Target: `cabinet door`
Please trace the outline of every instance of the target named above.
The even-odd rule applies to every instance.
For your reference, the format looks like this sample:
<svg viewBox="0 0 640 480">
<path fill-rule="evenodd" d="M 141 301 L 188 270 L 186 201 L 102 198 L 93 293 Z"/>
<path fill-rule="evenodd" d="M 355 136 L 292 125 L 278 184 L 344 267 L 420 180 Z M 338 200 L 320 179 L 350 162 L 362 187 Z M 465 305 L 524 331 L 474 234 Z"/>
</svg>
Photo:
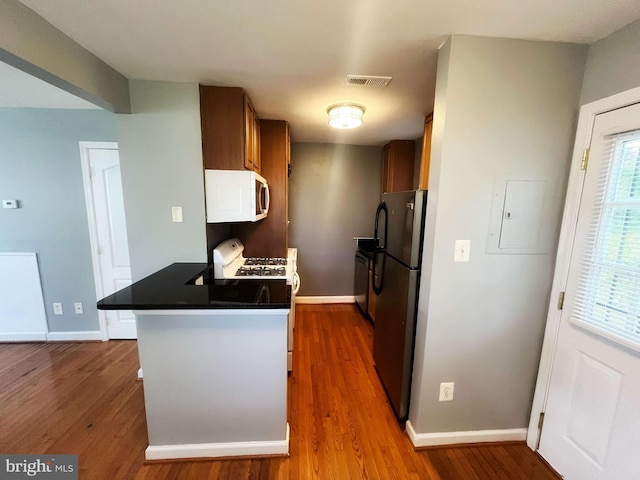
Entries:
<svg viewBox="0 0 640 480">
<path fill-rule="evenodd" d="M 204 167 L 208 169 L 240 170 L 245 167 L 246 149 L 245 124 L 246 95 L 241 88 L 233 87 L 200 86 L 201 118 L 203 154 Z"/>
<path fill-rule="evenodd" d="M 394 140 L 385 145 L 383 151 L 382 182 L 382 193 L 413 190 L 413 185 L 415 154 L 415 142 L 411 140 Z"/>
<path fill-rule="evenodd" d="M 288 123 L 286 123 L 285 128 L 285 140 L 286 148 L 285 153 L 286 157 L 287 165 L 290 165 L 291 163 L 290 132 L 290 128 Z"/>
<path fill-rule="evenodd" d="M 244 114 L 245 126 L 244 136 L 245 140 L 245 148 L 244 167 L 250 170 L 254 170 L 254 159 L 255 149 L 254 144 L 255 140 L 254 136 L 255 124 L 255 113 L 247 95 L 245 95 L 245 110 Z"/>
<path fill-rule="evenodd" d="M 414 168 L 415 158 L 415 141 L 411 140 L 397 140 L 390 143 L 390 169 L 392 173 L 389 191 L 396 192 L 407 191 L 413 189 Z"/>
<path fill-rule="evenodd" d="M 424 129 L 422 147 L 421 161 L 420 168 L 419 189 L 428 190 L 429 176 L 430 160 L 432 135 L 433 119 L 433 115 L 431 114 L 425 117 Z"/>
<path fill-rule="evenodd" d="M 385 193 L 393 191 L 392 187 L 393 183 L 393 171 L 391 167 L 391 144 L 386 144 L 383 149 L 382 177 L 382 193 Z"/>
<path fill-rule="evenodd" d="M 289 219 L 288 184 L 288 180 L 291 173 L 291 151 L 290 130 L 288 122 L 285 122 L 285 129 L 284 133 L 285 149 L 286 174 L 285 191 L 285 196 L 286 200 L 285 211 L 286 230 L 287 246 L 288 244 L 288 228 L 290 223 Z"/>
<path fill-rule="evenodd" d="M 252 132 L 253 138 L 253 167 L 256 172 L 261 173 L 261 158 L 260 135 L 260 121 L 254 110 L 253 123 L 253 128 Z"/>
</svg>

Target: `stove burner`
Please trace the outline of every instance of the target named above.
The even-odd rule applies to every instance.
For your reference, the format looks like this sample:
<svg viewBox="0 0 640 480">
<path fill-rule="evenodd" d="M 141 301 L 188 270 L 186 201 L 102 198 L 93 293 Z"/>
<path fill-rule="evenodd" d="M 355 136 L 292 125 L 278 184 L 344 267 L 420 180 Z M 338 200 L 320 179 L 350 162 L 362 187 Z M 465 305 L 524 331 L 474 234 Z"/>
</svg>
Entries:
<svg viewBox="0 0 640 480">
<path fill-rule="evenodd" d="M 267 259 L 263 257 L 252 257 L 245 259 L 244 265 L 250 266 L 259 265 L 267 265 Z"/>
<path fill-rule="evenodd" d="M 284 266 L 287 264 L 287 259 L 283 258 L 267 258 L 266 261 L 267 261 L 267 265 Z"/>
<path fill-rule="evenodd" d="M 287 265 L 287 258 L 259 257 L 250 257 L 245 259 L 244 266 L 283 266 Z"/>
<path fill-rule="evenodd" d="M 261 277 L 282 276 L 286 276 L 286 271 L 285 267 L 275 267 L 253 266 L 241 266 L 236 272 L 236 276 L 249 277 Z"/>
<path fill-rule="evenodd" d="M 237 270 L 236 275 L 239 276 L 260 276 L 262 273 L 262 267 L 248 267 L 242 266 Z"/>
<path fill-rule="evenodd" d="M 286 275 L 286 269 L 283 267 L 265 267 L 262 272 L 262 276 L 282 276 Z"/>
</svg>

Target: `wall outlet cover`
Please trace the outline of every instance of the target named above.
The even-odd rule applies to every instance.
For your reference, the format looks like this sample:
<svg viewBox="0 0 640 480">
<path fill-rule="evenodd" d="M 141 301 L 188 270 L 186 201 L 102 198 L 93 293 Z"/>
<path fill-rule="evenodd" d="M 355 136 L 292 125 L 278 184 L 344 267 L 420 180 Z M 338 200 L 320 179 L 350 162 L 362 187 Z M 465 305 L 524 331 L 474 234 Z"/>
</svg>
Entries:
<svg viewBox="0 0 640 480">
<path fill-rule="evenodd" d="M 439 402 L 453 401 L 454 389 L 454 382 L 444 382 L 440 384 Z"/>
<path fill-rule="evenodd" d="M 172 209 L 172 221 L 175 223 L 179 223 L 183 222 L 183 216 L 182 207 L 180 206 L 173 206 Z"/>
</svg>

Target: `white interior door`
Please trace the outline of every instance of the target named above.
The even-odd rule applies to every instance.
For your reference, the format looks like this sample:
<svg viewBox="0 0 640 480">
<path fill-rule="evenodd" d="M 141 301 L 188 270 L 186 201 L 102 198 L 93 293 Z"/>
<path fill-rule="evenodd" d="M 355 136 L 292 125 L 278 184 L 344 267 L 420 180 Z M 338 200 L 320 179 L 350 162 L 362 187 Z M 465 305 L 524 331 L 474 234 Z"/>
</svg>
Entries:
<svg viewBox="0 0 640 480">
<path fill-rule="evenodd" d="M 131 284 L 131 273 L 120 168 L 117 146 L 107 147 L 98 144 L 84 143 L 84 156 L 89 175 L 90 193 L 87 197 L 90 227 L 93 233 L 94 253 L 94 266 L 97 292 L 99 297 L 107 296 Z M 106 325 L 107 337 L 111 339 L 133 339 L 137 338 L 135 317 L 131 311 L 107 310 L 100 312 Z"/>
<path fill-rule="evenodd" d="M 640 104 L 596 115 L 591 142 L 589 164 L 585 173 L 563 309 L 560 321 L 539 452 L 564 478 L 571 480 L 587 480 L 598 479 L 627 480 L 640 477 L 637 454 L 640 450 Z"/>
</svg>

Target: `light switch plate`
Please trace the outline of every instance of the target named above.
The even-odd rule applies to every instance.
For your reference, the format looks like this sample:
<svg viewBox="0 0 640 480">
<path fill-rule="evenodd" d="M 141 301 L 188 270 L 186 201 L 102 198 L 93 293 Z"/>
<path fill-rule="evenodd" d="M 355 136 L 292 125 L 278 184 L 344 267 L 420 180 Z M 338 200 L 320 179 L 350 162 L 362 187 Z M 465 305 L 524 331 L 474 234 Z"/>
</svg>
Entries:
<svg viewBox="0 0 640 480">
<path fill-rule="evenodd" d="M 172 209 L 172 221 L 175 223 L 179 223 L 183 222 L 183 216 L 182 207 L 180 206 L 173 206 Z"/>
<path fill-rule="evenodd" d="M 18 208 L 18 200 L 12 199 L 8 199 L 6 200 L 2 200 L 2 204 L 3 208 L 8 209 L 14 209 Z"/>
<path fill-rule="evenodd" d="M 454 262 L 469 262 L 470 254 L 470 240 L 456 240 L 455 244 L 454 257 Z"/>
</svg>

